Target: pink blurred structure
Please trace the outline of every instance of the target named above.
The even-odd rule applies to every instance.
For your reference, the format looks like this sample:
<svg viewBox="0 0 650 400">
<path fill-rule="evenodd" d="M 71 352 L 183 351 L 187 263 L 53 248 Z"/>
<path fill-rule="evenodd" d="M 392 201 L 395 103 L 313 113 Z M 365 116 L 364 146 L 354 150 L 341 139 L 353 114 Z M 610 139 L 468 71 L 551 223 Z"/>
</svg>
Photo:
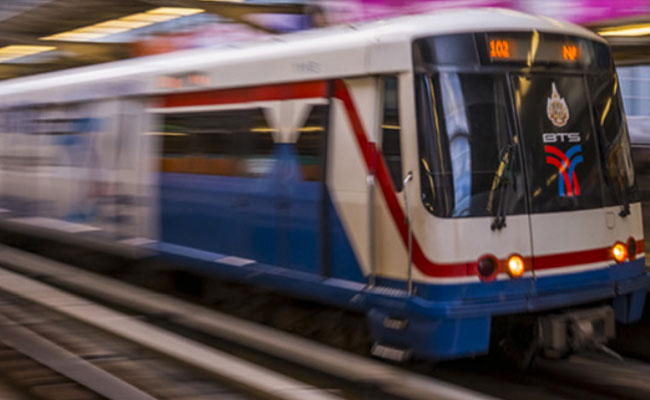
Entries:
<svg viewBox="0 0 650 400">
<path fill-rule="evenodd" d="M 417 13 L 439 9 L 466 7 L 502 7 L 556 18 L 582 24 L 646 14 L 650 14 L 650 0 L 497 0 L 348 0 L 344 1 L 324 0 L 321 3 L 328 12 L 331 24 L 378 19 L 396 15 Z"/>
<path fill-rule="evenodd" d="M 650 0 L 314 0 L 315 8 L 324 18 L 323 24 L 330 25 L 374 20 L 409 14 L 417 14 L 437 10 L 455 8 L 497 7 L 516 10 L 534 14 L 547 16 L 580 24 L 586 24 L 641 15 L 650 15 Z M 147 55 L 188 48 L 203 47 L 220 43 L 242 42 L 268 35 L 245 24 L 213 24 L 200 26 L 190 31 L 156 35 L 137 42 L 134 46 L 134 55 Z M 295 31 L 319 26 L 308 16 L 281 14 L 256 14 L 248 17 L 251 21 L 278 31 Z"/>
</svg>

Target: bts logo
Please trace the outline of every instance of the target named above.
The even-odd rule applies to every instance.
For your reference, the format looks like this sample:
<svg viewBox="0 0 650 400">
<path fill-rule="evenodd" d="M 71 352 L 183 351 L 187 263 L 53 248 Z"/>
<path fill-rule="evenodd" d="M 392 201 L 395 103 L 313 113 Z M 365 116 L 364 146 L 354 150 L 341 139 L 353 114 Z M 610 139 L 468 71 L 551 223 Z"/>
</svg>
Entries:
<svg viewBox="0 0 650 400">
<path fill-rule="evenodd" d="M 581 139 L 580 137 L 580 133 L 576 132 L 571 133 L 544 133 L 542 136 L 544 143 L 562 143 L 566 142 L 571 143 L 580 143 Z"/>
<path fill-rule="evenodd" d="M 559 177 L 558 181 L 559 187 L 559 195 L 562 197 L 572 197 L 580 195 L 580 186 L 575 171 L 576 166 L 584 161 L 582 154 L 582 146 L 579 144 L 573 146 L 565 153 L 556 147 L 549 145 L 545 145 L 546 159 L 547 164 L 557 167 Z"/>
</svg>

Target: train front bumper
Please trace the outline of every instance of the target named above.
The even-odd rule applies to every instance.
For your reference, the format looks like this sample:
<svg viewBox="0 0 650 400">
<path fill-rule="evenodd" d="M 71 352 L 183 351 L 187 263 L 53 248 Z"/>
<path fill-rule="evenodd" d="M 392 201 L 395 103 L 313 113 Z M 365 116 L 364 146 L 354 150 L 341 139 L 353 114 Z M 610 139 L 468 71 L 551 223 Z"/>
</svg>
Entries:
<svg viewBox="0 0 650 400">
<path fill-rule="evenodd" d="M 432 299 L 425 296 L 405 296 L 401 301 L 395 297 L 369 293 L 364 296 L 371 331 L 378 342 L 389 344 L 396 347 L 408 347 L 413 353 L 427 358 L 446 359 L 488 353 L 491 323 L 494 316 L 534 313 L 542 314 L 560 309 L 579 309 L 581 305 L 597 303 L 608 304 L 613 308 L 616 320 L 623 323 L 631 323 L 639 320 L 642 314 L 649 283 L 649 276 L 646 271 L 643 258 L 634 261 L 597 270 L 545 277 L 522 279 L 511 284 L 528 289 L 508 292 L 509 282 L 502 283 L 494 293 L 480 291 L 484 296 L 477 298 L 454 297 L 447 299 L 438 298 Z M 397 319 L 405 321 L 401 329 L 393 329 L 386 321 Z M 458 293 L 473 293 L 465 287 Z M 430 295 L 435 289 L 421 292 Z"/>
</svg>

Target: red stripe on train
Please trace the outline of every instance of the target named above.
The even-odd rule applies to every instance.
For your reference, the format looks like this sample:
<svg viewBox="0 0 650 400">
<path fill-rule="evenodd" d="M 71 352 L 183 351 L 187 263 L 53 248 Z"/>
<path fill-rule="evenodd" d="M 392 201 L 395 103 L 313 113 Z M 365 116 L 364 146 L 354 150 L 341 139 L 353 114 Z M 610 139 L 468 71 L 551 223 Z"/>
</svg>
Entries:
<svg viewBox="0 0 650 400">
<path fill-rule="evenodd" d="M 291 83 L 254 87 L 215 90 L 199 92 L 180 93 L 176 93 L 165 95 L 163 105 L 164 108 L 232 104 L 256 101 L 270 101 L 286 99 L 321 98 L 327 97 L 327 82 L 323 81 L 310 81 L 312 82 Z"/>
<path fill-rule="evenodd" d="M 186 93 L 177 93 L 166 95 L 163 102 L 164 108 L 234 104 L 255 101 L 273 101 L 286 99 L 327 98 L 328 81 L 311 81 L 307 82 L 277 84 L 265 86 Z M 378 151 L 374 143 L 369 141 L 357 109 L 345 83 L 341 80 L 335 80 L 333 96 L 343 103 L 357 143 L 363 156 L 368 171 L 374 171 L 382 193 L 404 245 L 408 243 L 408 227 L 405 221 L 405 215 L 399 202 L 386 164 L 382 154 Z M 581 251 L 564 253 L 526 258 L 526 265 L 529 270 L 533 260 L 535 269 L 547 269 L 581 265 L 606 261 L 613 261 L 609 247 Z M 455 263 L 436 263 L 429 260 L 422 250 L 417 239 L 413 236 L 413 262 L 417 269 L 427 276 L 443 278 L 476 276 L 477 263 L 475 260 Z M 638 254 L 643 253 L 643 239 L 638 244 Z M 503 266 L 507 260 L 503 259 L 498 262 Z"/>
</svg>

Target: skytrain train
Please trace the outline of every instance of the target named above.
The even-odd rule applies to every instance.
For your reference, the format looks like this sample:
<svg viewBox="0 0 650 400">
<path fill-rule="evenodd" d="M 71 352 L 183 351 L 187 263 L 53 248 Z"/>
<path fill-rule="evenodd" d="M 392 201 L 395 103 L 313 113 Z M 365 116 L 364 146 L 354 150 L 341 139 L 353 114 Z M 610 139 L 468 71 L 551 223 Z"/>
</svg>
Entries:
<svg viewBox="0 0 650 400">
<path fill-rule="evenodd" d="M 392 359 L 419 358 L 438 360 L 485 354 L 501 338 L 528 352 L 543 350 L 561 354 L 587 346 L 599 346 L 614 335 L 615 322 L 632 323 L 641 317 L 648 285 L 644 261 L 642 213 L 616 73 L 607 43 L 589 30 L 570 24 L 502 9 L 469 9 L 445 11 L 274 37 L 256 42 L 179 52 L 15 79 L 0 83 L 0 199 L 2 223 L 66 235 L 77 241 L 89 237 L 118 246 L 148 248 L 188 269 L 365 314 L 373 342 L 372 354 Z"/>
</svg>

